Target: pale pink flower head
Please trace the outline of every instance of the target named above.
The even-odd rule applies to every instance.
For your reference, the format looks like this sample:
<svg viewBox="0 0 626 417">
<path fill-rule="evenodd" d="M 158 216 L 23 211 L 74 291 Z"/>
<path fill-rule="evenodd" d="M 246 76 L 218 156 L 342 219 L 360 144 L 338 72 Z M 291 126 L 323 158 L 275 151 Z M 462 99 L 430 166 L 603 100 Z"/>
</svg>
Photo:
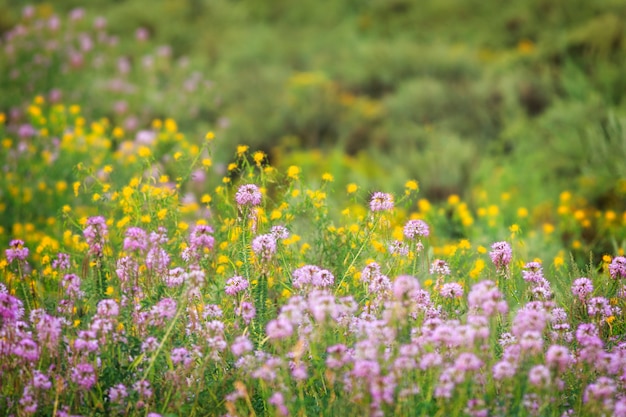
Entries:
<svg viewBox="0 0 626 417">
<path fill-rule="evenodd" d="M 418 220 L 409 220 L 405 225 L 403 229 L 404 235 L 406 237 L 409 239 L 413 239 L 423 237 L 429 237 L 430 231 L 428 224 L 422 220 L 416 219 Z"/>
<path fill-rule="evenodd" d="M 240 186 L 235 196 L 236 203 L 240 206 L 257 206 L 261 204 L 262 196 L 261 192 L 258 186 L 254 184 L 245 184 Z"/>
<path fill-rule="evenodd" d="M 626 257 L 622 256 L 616 256 L 611 262 L 609 266 L 609 272 L 612 279 L 622 279 L 626 278 Z"/>
<path fill-rule="evenodd" d="M 512 259 L 512 250 L 509 244 L 505 241 L 503 241 L 494 243 L 491 247 L 492 251 L 491 250 L 489 254 L 493 263 L 496 267 L 498 271 L 506 271 Z"/>
<path fill-rule="evenodd" d="M 394 209 L 394 202 L 393 197 L 391 194 L 379 192 L 375 192 L 372 196 L 370 202 L 370 208 L 373 212 L 382 211 L 388 211 Z"/>
</svg>

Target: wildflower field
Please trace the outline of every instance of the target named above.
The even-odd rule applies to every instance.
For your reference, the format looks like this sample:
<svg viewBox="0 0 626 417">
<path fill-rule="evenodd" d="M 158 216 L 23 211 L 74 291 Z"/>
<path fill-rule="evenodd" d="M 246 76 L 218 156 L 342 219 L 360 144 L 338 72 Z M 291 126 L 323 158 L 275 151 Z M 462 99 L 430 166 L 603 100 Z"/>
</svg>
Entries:
<svg viewBox="0 0 626 417">
<path fill-rule="evenodd" d="M 190 76 L 166 47 L 155 51 L 137 68 L 107 31 L 104 18 L 87 25 L 81 8 L 60 19 L 42 6 L 24 9 L 20 24 L 2 37 L 3 62 L 14 63 L 13 73 L 0 75 L 4 91 L 0 129 L 0 416 L 473 416 L 626 416 L 626 206 L 626 178 L 615 174 L 605 186 L 613 200 L 601 205 L 574 188 L 546 194 L 543 201 L 525 201 L 518 189 L 474 184 L 469 191 L 431 198 L 422 195 L 423 179 L 409 176 L 388 186 L 349 173 L 369 164 L 335 150 L 307 150 L 287 155 L 284 146 L 275 152 L 243 142 L 224 144 L 220 126 L 181 127 L 208 111 L 199 91 L 211 91 L 210 82 L 197 73 Z M 151 108 L 131 87 L 159 95 Z M 99 84 L 91 82 L 94 73 L 117 74 Z M 184 124 L 164 112 L 191 112 Z M 137 29 L 138 49 L 149 34 Z M 50 76 L 60 88 L 46 91 Z M 375 104 L 360 103 L 371 111 Z"/>
</svg>

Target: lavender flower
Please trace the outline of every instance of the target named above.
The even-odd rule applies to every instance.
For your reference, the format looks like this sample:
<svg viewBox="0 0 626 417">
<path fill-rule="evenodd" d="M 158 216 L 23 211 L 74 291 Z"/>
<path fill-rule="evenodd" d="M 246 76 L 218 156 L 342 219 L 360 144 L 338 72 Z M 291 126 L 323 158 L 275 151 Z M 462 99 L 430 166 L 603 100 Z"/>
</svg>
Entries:
<svg viewBox="0 0 626 417">
<path fill-rule="evenodd" d="M 24 246 L 24 241 L 17 239 L 10 241 L 10 248 L 5 250 L 6 257 L 9 264 L 15 260 L 21 261 L 25 261 L 29 253 L 29 249 Z"/>
<path fill-rule="evenodd" d="M 256 315 L 256 310 L 254 306 L 254 305 L 249 302 L 241 302 L 241 303 L 238 310 L 237 311 L 237 315 L 241 316 L 246 324 L 249 324 L 251 321 Z"/>
<path fill-rule="evenodd" d="M 52 261 L 52 268 L 62 270 L 67 270 L 69 269 L 71 265 L 70 260 L 70 255 L 65 253 L 58 253 L 56 259 Z"/>
<path fill-rule="evenodd" d="M 213 230 L 210 226 L 201 224 L 197 224 L 191 233 L 190 238 L 190 247 L 193 252 L 199 254 L 203 249 L 209 250 L 213 249 L 215 242 L 213 235 Z"/>
<path fill-rule="evenodd" d="M 101 317 L 115 317 L 119 315 L 119 306 L 115 300 L 111 299 L 106 299 L 100 301 L 97 306 L 97 315 Z"/>
<path fill-rule="evenodd" d="M 529 262 L 524 266 L 524 270 L 522 272 L 523 278 L 526 282 L 537 283 L 541 282 L 544 279 L 543 274 L 542 267 L 541 263 L 537 262 Z"/>
<path fill-rule="evenodd" d="M 283 339 L 289 337 L 293 332 L 293 328 L 292 324 L 288 320 L 284 318 L 279 316 L 277 319 L 269 321 L 266 328 L 267 337 L 270 339 Z"/>
<path fill-rule="evenodd" d="M 96 375 L 94 367 L 88 363 L 81 363 L 71 369 L 71 380 L 80 388 L 84 390 L 90 390 L 96 383 Z"/>
<path fill-rule="evenodd" d="M 419 281 L 415 277 L 408 275 L 401 275 L 396 277 L 392 284 L 392 292 L 395 299 L 400 300 L 406 299 L 413 300 L 417 297 L 417 292 L 420 288 Z"/>
<path fill-rule="evenodd" d="M 275 235 L 271 234 L 264 234 L 256 237 L 252 242 L 252 248 L 253 252 L 263 260 L 268 261 L 276 251 L 276 239 Z"/>
<path fill-rule="evenodd" d="M 190 365 L 192 361 L 192 357 L 190 353 L 186 348 L 183 347 L 173 348 L 170 354 L 170 359 L 174 365 L 182 364 L 183 367 L 186 367 Z"/>
<path fill-rule="evenodd" d="M 235 196 L 236 203 L 240 206 L 257 206 L 261 204 L 262 196 L 260 190 L 257 185 L 251 184 L 246 184 L 240 186 Z"/>
<path fill-rule="evenodd" d="M 120 405 L 124 405 L 124 400 L 128 397 L 128 393 L 126 387 L 122 384 L 118 384 L 109 388 L 108 393 L 109 401 L 114 404 Z"/>
<path fill-rule="evenodd" d="M 22 301 L 15 297 L 4 292 L 0 292 L 0 323 L 10 323 L 18 321 L 24 314 L 24 310 Z"/>
<path fill-rule="evenodd" d="M 571 288 L 573 295 L 577 296 L 579 300 L 584 302 L 593 291 L 594 289 L 592 282 L 587 277 L 583 277 L 575 280 L 573 283 Z"/>
<path fill-rule="evenodd" d="M 390 194 L 379 192 L 375 192 L 372 196 L 370 202 L 370 207 L 371 211 L 375 212 L 380 211 L 386 211 L 394 209 L 394 203 L 393 196 Z"/>
<path fill-rule="evenodd" d="M 51 389 L 52 385 L 49 376 L 45 374 L 38 370 L 35 370 L 33 373 L 32 386 L 38 389 L 45 390 Z"/>
<path fill-rule="evenodd" d="M 284 397 L 282 393 L 280 392 L 276 392 L 269 398 L 268 403 L 275 406 L 277 409 L 277 415 L 282 416 L 288 416 L 289 414 L 288 408 L 286 407 Z"/>
<path fill-rule="evenodd" d="M 389 253 L 393 255 L 404 256 L 408 256 L 409 252 L 410 252 L 409 247 L 406 243 L 403 242 L 398 240 L 393 240 L 388 246 Z"/>
<path fill-rule="evenodd" d="M 318 266 L 312 265 L 305 265 L 293 271 L 292 276 L 292 284 L 294 288 L 299 289 L 304 288 L 312 283 L 313 277 L 320 269 Z"/>
<path fill-rule="evenodd" d="M 546 353 L 546 364 L 550 367 L 555 369 L 559 372 L 565 372 L 572 362 L 573 359 L 567 347 L 559 345 L 551 345 L 548 349 Z"/>
<path fill-rule="evenodd" d="M 460 284 L 456 283 L 446 283 L 442 285 L 439 291 L 440 295 L 445 298 L 461 298 L 463 295 L 463 288 Z"/>
<path fill-rule="evenodd" d="M 550 371 L 546 366 L 542 365 L 535 365 L 529 372 L 528 378 L 531 385 L 540 388 L 544 388 L 551 384 L 551 375 Z"/>
<path fill-rule="evenodd" d="M 179 267 L 175 267 L 177 268 L 170 269 L 168 274 L 165 278 L 165 283 L 169 288 L 177 287 L 181 285 L 185 282 L 186 275 L 185 270 Z"/>
<path fill-rule="evenodd" d="M 93 255 L 97 257 L 102 257 L 106 239 L 108 235 L 108 229 L 105 218 L 101 216 L 87 218 L 87 227 L 84 229 L 83 234 L 89 247 L 89 254 Z"/>
<path fill-rule="evenodd" d="M 238 336 L 231 345 L 231 350 L 233 354 L 237 357 L 241 356 L 245 353 L 252 351 L 254 347 L 251 341 L 245 336 Z"/>
<path fill-rule="evenodd" d="M 73 274 L 66 274 L 61 281 L 61 285 L 65 291 L 67 296 L 73 299 L 77 299 L 81 298 L 84 294 L 80 288 L 81 284 L 81 280 L 77 275 Z"/>
<path fill-rule="evenodd" d="M 285 399 L 283 396 L 282 392 L 276 392 L 269 398 L 268 402 L 276 408 L 277 415 L 285 417 L 289 415 L 289 411 L 285 403 Z"/>
<path fill-rule="evenodd" d="M 227 280 L 225 290 L 226 294 L 233 296 L 240 292 L 244 291 L 249 285 L 247 280 L 241 276 L 233 276 Z"/>
<path fill-rule="evenodd" d="M 146 267 L 153 272 L 158 275 L 163 275 L 167 274 L 168 270 L 168 266 L 170 262 L 170 257 L 168 252 L 164 249 L 158 246 L 153 246 L 148 252 L 146 256 L 145 263 Z"/>
<path fill-rule="evenodd" d="M 135 251 L 143 253 L 148 249 L 148 237 L 146 232 L 142 228 L 136 227 L 131 227 L 126 230 L 125 237 L 123 244 L 124 251 L 128 251 L 133 252 Z"/>
<path fill-rule="evenodd" d="M 446 261 L 439 259 L 437 259 L 433 261 L 429 270 L 430 274 L 436 274 L 442 276 L 446 275 L 450 275 L 451 272 L 449 267 Z"/>
<path fill-rule="evenodd" d="M 28 337 L 24 337 L 24 338 L 18 341 L 13 347 L 13 354 L 23 359 L 28 362 L 34 363 L 39 359 L 40 355 L 40 349 L 37 343 Z"/>
<path fill-rule="evenodd" d="M 311 283 L 314 287 L 319 288 L 324 288 L 332 286 L 334 282 L 334 275 L 329 271 L 325 269 L 318 269 L 313 275 Z"/>
<path fill-rule="evenodd" d="M 601 401 L 610 399 L 617 391 L 617 387 L 614 381 L 609 378 L 604 376 L 600 376 L 595 382 L 588 385 L 585 390 L 583 397 L 583 401 L 586 403 L 590 401 Z"/>
<path fill-rule="evenodd" d="M 33 414 L 37 411 L 38 405 L 35 394 L 30 386 L 25 386 L 22 396 L 19 401 L 19 404 L 23 410 L 24 414 L 29 415 Z"/>
<path fill-rule="evenodd" d="M 428 237 L 430 233 L 429 227 L 427 223 L 422 220 L 409 220 L 405 225 L 403 229 L 404 235 L 406 237 L 409 239 L 413 239 L 423 237 Z"/>
<path fill-rule="evenodd" d="M 599 316 L 603 320 L 613 315 L 613 310 L 610 304 L 609 300 L 603 297 L 593 297 L 588 301 L 587 306 L 587 311 L 590 317 Z"/>
<path fill-rule="evenodd" d="M 622 256 L 616 256 L 611 262 L 609 266 L 609 272 L 612 279 L 622 279 L 626 278 L 626 257 Z"/>
<path fill-rule="evenodd" d="M 142 379 L 134 383 L 132 387 L 134 391 L 136 391 L 142 399 L 147 399 L 151 398 L 153 393 L 151 388 L 150 386 L 150 382 Z"/>
<path fill-rule="evenodd" d="M 496 242 L 497 243 L 492 244 L 491 249 L 492 249 L 489 254 L 493 263 L 496 267 L 499 272 L 503 272 L 507 270 L 510 263 L 512 259 L 512 250 L 509 244 L 506 241 Z"/>
<path fill-rule="evenodd" d="M 290 236 L 290 232 L 289 231 L 285 226 L 280 225 L 276 225 L 271 228 L 270 233 L 271 234 L 277 239 L 286 239 Z"/>
<path fill-rule="evenodd" d="M 485 280 L 474 285 L 468 295 L 468 303 L 471 310 L 487 315 L 491 315 L 499 312 L 503 314 L 508 311 L 508 305 L 503 299 L 502 294 L 494 282 L 489 280 Z"/>
</svg>

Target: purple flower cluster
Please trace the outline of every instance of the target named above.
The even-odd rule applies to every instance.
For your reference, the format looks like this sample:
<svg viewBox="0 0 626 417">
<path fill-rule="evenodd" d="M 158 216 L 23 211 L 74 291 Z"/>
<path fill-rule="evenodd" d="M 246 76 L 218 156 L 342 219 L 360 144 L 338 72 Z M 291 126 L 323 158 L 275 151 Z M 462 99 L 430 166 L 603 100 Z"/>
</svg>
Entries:
<svg viewBox="0 0 626 417">
<path fill-rule="evenodd" d="M 414 239 L 422 237 L 429 237 L 430 231 L 428 224 L 422 220 L 416 219 L 418 220 L 409 220 L 404 226 L 403 230 L 404 236 L 410 239 Z"/>
<path fill-rule="evenodd" d="M 102 257 L 108 234 L 108 227 L 105 218 L 101 216 L 87 218 L 87 226 L 83 231 L 83 235 L 89 247 L 88 252 L 97 257 Z"/>
<path fill-rule="evenodd" d="M 429 273 L 435 275 L 442 276 L 446 276 L 450 275 L 451 271 L 449 266 L 447 262 L 443 260 L 439 259 L 435 259 L 432 263 L 429 270 Z"/>
<path fill-rule="evenodd" d="M 28 248 L 24 246 L 24 240 L 16 239 L 11 241 L 9 245 L 9 249 L 6 249 L 5 252 L 8 262 L 11 263 L 15 260 L 21 261 L 25 261 L 28 256 L 29 252 Z"/>
<path fill-rule="evenodd" d="M 145 230 L 139 227 L 131 227 L 126 230 L 125 237 L 123 244 L 123 247 L 125 251 L 145 253 L 148 248 L 148 236 Z"/>
<path fill-rule="evenodd" d="M 251 245 L 253 252 L 263 261 L 269 261 L 273 256 L 276 252 L 277 248 L 276 236 L 272 233 L 260 235 L 254 238 Z"/>
<path fill-rule="evenodd" d="M 613 258 L 609 266 L 609 272 L 612 279 L 626 279 L 626 257 L 622 256 L 618 256 Z"/>
<path fill-rule="evenodd" d="M 571 288 L 573 295 L 577 297 L 580 301 L 585 302 L 593 292 L 594 288 L 593 284 L 591 280 L 585 277 L 577 278 L 573 283 Z"/>
<path fill-rule="evenodd" d="M 236 203 L 240 206 L 247 206 L 252 207 L 260 205 L 262 200 L 262 194 L 259 188 L 254 184 L 244 184 L 246 185 L 241 185 L 236 193 L 235 198 Z"/>
<path fill-rule="evenodd" d="M 241 276 L 233 276 L 227 280 L 225 289 L 225 293 L 231 296 L 233 296 L 241 292 L 245 291 L 248 287 L 249 283 L 246 279 Z"/>
<path fill-rule="evenodd" d="M 547 300 L 552 299 L 553 295 L 550 282 L 544 278 L 541 263 L 532 261 L 526 264 L 522 272 L 523 280 L 531 284 L 531 292 L 534 298 L 540 300 Z"/>
<path fill-rule="evenodd" d="M 460 284 L 456 283 L 444 283 L 439 290 L 440 295 L 445 298 L 461 298 L 464 292 L 463 288 Z"/>
<path fill-rule="evenodd" d="M 410 251 L 409 246 L 404 242 L 397 240 L 393 240 L 388 246 L 388 250 L 390 254 L 400 256 L 408 256 Z"/>
<path fill-rule="evenodd" d="M 394 200 L 392 195 L 387 193 L 379 192 L 375 192 L 372 196 L 370 202 L 370 207 L 371 211 L 375 212 L 382 211 L 388 211 L 393 210 L 394 206 Z"/>
<path fill-rule="evenodd" d="M 512 259 L 512 250 L 509 244 L 504 241 L 492 243 L 491 249 L 492 249 L 489 253 L 491 259 L 496 268 L 500 272 L 506 272 Z"/>
<path fill-rule="evenodd" d="M 293 271 L 292 276 L 292 284 L 295 289 L 320 288 L 324 288 L 332 286 L 334 283 L 334 277 L 331 272 L 327 270 L 314 265 L 306 265 Z"/>
</svg>

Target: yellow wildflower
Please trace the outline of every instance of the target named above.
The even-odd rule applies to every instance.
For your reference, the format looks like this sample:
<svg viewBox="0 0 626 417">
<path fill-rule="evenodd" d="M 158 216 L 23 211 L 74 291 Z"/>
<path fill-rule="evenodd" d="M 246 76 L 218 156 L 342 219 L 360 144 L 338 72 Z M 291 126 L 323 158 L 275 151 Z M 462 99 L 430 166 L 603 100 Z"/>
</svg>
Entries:
<svg viewBox="0 0 626 417">
<path fill-rule="evenodd" d="M 287 172 L 287 176 L 292 179 L 294 180 L 298 180 L 299 176 L 300 172 L 301 174 L 301 170 L 298 166 L 292 165 L 288 168 Z"/>
<path fill-rule="evenodd" d="M 244 145 L 238 145 L 237 148 L 236 152 L 238 157 L 240 157 L 242 156 L 248 151 L 249 147 L 250 146 Z"/>
</svg>

